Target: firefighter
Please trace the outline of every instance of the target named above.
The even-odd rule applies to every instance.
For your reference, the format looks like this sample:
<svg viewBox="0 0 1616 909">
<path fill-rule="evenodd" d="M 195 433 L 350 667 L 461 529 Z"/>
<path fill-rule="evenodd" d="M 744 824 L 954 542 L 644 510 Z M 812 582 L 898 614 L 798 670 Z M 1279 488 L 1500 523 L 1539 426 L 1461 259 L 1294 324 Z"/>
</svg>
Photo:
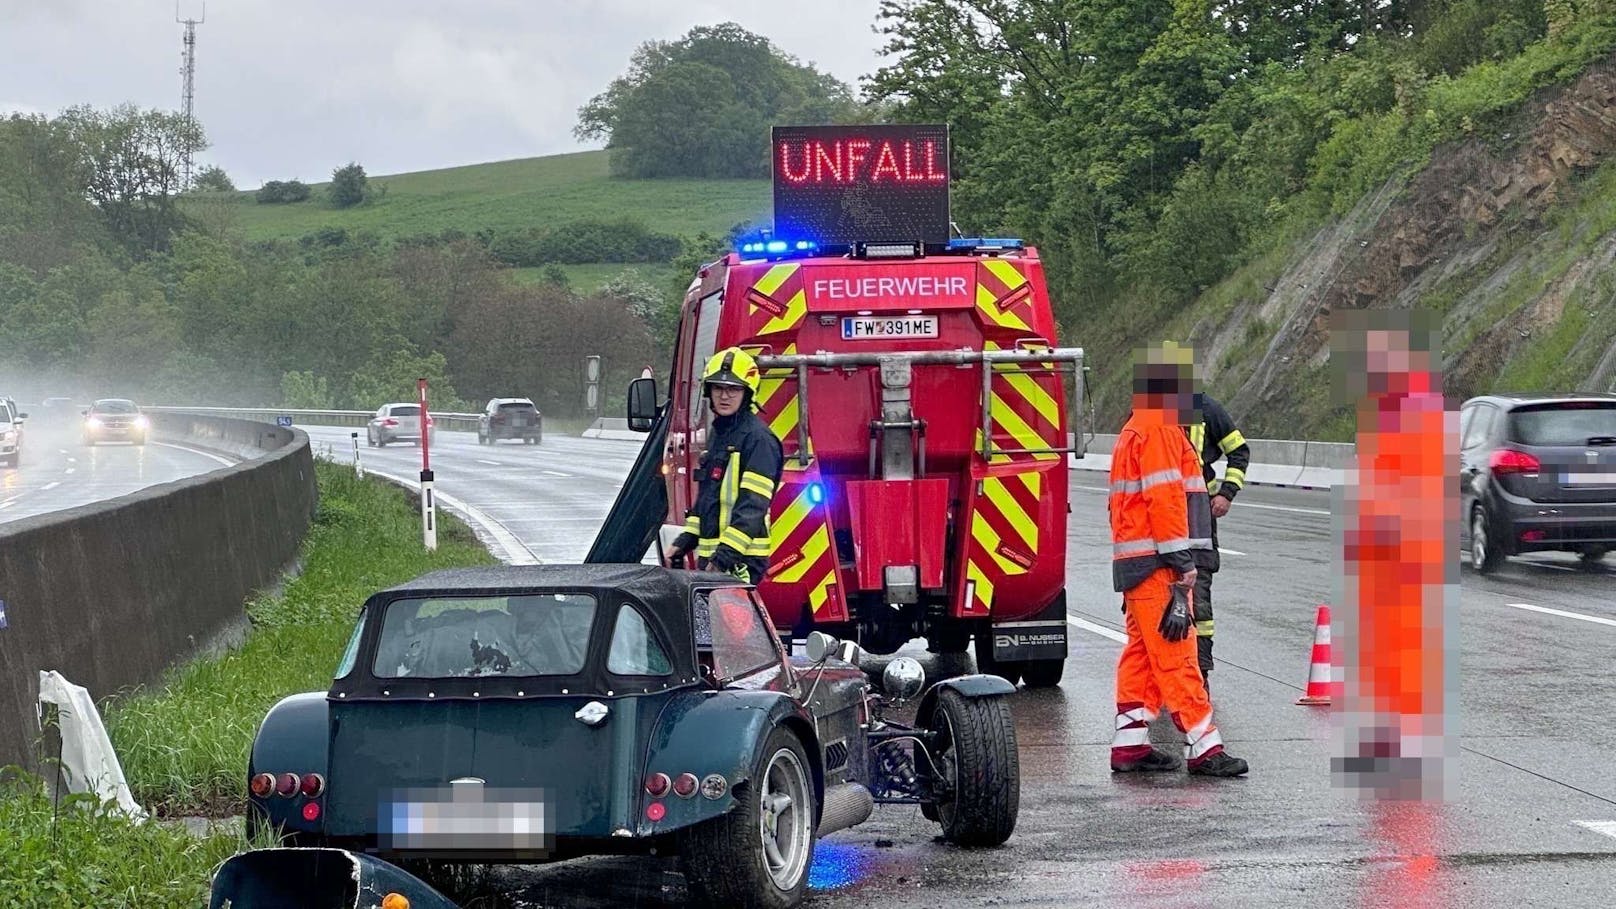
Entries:
<svg viewBox="0 0 1616 909">
<path fill-rule="evenodd" d="M 732 575 L 754 585 L 762 580 L 770 555 L 770 506 L 784 464 L 780 442 L 755 412 L 760 373 L 753 357 L 734 346 L 712 355 L 702 373 L 703 391 L 714 415 L 707 448 L 699 467 L 697 498 L 686 515 L 684 531 L 675 539 L 668 555 L 669 566 L 679 565 L 693 550 L 700 568 Z"/>
<path fill-rule="evenodd" d="M 1195 415 L 1199 419 L 1185 427 L 1193 448 L 1198 452 L 1202 466 L 1202 475 L 1212 495 L 1210 502 L 1212 547 L 1208 550 L 1197 550 L 1197 579 L 1195 589 L 1195 619 L 1199 666 L 1210 692 L 1209 674 L 1213 668 L 1214 620 L 1212 594 L 1213 575 L 1220 570 L 1221 559 L 1218 544 L 1218 520 L 1227 514 L 1234 498 L 1243 488 L 1246 470 L 1250 462 L 1250 449 L 1242 433 L 1221 403 L 1205 393 L 1197 393 Z M 1222 482 L 1213 489 L 1216 473 L 1213 466 L 1221 458 L 1227 458 L 1227 465 Z"/>
<path fill-rule="evenodd" d="M 1247 763 L 1226 753 L 1198 665 L 1196 645 L 1191 641 L 1198 551 L 1211 548 L 1210 509 L 1200 459 L 1181 426 L 1195 422 L 1193 364 L 1188 349 L 1170 344 L 1147 352 L 1135 365 L 1133 413 L 1116 441 L 1112 459 L 1108 507 L 1113 539 L 1113 588 L 1123 594 L 1127 639 L 1118 663 L 1116 728 L 1110 762 L 1113 772 L 1176 770 L 1177 758 L 1149 744 L 1149 727 L 1165 703 L 1178 730 L 1184 735 L 1189 773 L 1221 777 L 1245 775 Z"/>
</svg>

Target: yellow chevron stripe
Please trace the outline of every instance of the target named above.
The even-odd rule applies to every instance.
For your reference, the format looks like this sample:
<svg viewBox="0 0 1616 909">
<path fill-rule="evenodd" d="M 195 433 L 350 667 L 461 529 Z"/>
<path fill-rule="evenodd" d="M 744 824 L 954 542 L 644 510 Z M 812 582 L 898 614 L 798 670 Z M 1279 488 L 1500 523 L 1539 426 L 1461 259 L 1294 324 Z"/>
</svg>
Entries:
<svg viewBox="0 0 1616 909">
<path fill-rule="evenodd" d="M 1029 556 L 1036 553 L 1038 544 L 1038 528 L 1026 511 L 1012 496 L 1004 484 L 1004 480 L 990 477 L 983 481 L 984 496 L 995 506 L 1011 525 L 1027 548 Z"/>
<path fill-rule="evenodd" d="M 770 423 L 770 428 L 776 437 L 783 441 L 796 431 L 800 412 L 800 398 L 794 394 Z"/>
<path fill-rule="evenodd" d="M 772 267 L 765 274 L 753 287 L 764 294 L 772 296 L 800 267 L 800 263 L 784 263 Z"/>
<path fill-rule="evenodd" d="M 782 375 L 776 378 L 765 377 L 761 379 L 756 401 L 760 407 L 766 406 L 782 386 L 788 381 L 794 381 L 794 377 Z M 797 350 L 796 343 L 791 343 L 781 353 L 786 356 L 794 355 Z"/>
<path fill-rule="evenodd" d="M 1011 262 L 999 259 L 986 259 L 982 264 L 1010 290 L 1014 290 L 1027 283 L 1027 279 Z"/>
<path fill-rule="evenodd" d="M 992 408 L 991 412 L 993 421 L 1013 437 L 1021 448 L 1028 449 L 1052 447 L 1034 431 L 998 394 L 994 393 L 992 397 Z M 1047 453 L 1030 455 L 1036 460 L 1058 459 L 1059 455 Z"/>
<path fill-rule="evenodd" d="M 824 577 L 810 592 L 809 596 L 811 612 L 817 614 L 829 598 L 830 593 L 829 589 L 835 581 L 837 573 L 833 570 L 826 573 Z"/>
<path fill-rule="evenodd" d="M 1029 472 L 1013 475 L 1016 479 L 1020 481 L 1031 494 L 1037 499 L 1041 499 L 1042 472 L 1030 471 Z"/>
<path fill-rule="evenodd" d="M 967 570 L 967 579 L 975 582 L 975 597 L 982 605 L 985 610 L 991 612 L 994 595 L 994 585 L 973 559 L 968 561 Z"/>
<path fill-rule="evenodd" d="M 1057 405 L 1053 397 L 1035 380 L 1024 372 L 1018 371 L 1003 376 L 1010 386 L 1026 400 L 1052 428 L 1059 426 L 1059 417 Z"/>
<path fill-rule="evenodd" d="M 804 290 L 799 290 L 787 303 L 785 312 L 771 319 L 760 331 L 759 335 L 766 335 L 778 332 L 792 330 L 799 325 L 806 313 L 806 296 Z"/>
<path fill-rule="evenodd" d="M 795 583 L 801 581 L 829 549 L 829 531 L 821 524 L 804 545 L 800 553 L 800 560 L 775 576 L 774 580 L 780 584 Z"/>
<path fill-rule="evenodd" d="M 989 322 L 1000 327 L 1009 328 L 1024 331 L 1031 331 L 1030 326 L 1018 316 L 1013 313 L 1000 312 L 995 302 L 997 298 L 992 291 L 980 284 L 978 288 L 977 309 Z"/>
<path fill-rule="evenodd" d="M 797 496 L 775 522 L 771 526 L 771 541 L 777 549 L 790 539 L 813 508 L 805 488 Z"/>
<path fill-rule="evenodd" d="M 972 526 L 971 530 L 973 539 L 980 547 L 979 555 L 984 554 L 989 556 L 1004 575 L 1014 575 L 1026 573 L 1026 569 L 1010 561 L 997 552 L 1001 539 L 980 512 L 973 512 Z"/>
</svg>

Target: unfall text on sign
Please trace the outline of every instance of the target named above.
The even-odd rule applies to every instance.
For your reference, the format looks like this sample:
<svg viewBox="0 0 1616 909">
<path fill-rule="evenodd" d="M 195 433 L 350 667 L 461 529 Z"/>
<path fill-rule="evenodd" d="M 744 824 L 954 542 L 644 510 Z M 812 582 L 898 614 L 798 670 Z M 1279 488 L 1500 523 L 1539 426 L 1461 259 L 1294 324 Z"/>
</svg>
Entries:
<svg viewBox="0 0 1616 909">
<path fill-rule="evenodd" d="M 940 159 L 938 144 L 935 140 L 880 140 L 854 139 L 840 140 L 804 139 L 780 141 L 776 148 L 778 175 L 788 184 L 799 186 L 881 184 L 892 185 L 915 184 L 941 184 L 949 181 L 946 166 Z"/>
</svg>

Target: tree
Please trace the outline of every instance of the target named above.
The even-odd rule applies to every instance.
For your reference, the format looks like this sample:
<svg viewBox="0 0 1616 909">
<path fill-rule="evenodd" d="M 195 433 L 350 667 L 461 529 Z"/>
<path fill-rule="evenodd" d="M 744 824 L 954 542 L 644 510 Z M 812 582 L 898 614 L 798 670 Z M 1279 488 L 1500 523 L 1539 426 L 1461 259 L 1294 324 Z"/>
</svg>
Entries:
<svg viewBox="0 0 1616 909">
<path fill-rule="evenodd" d="M 341 208 L 348 208 L 359 204 L 367 198 L 368 181 L 364 169 L 355 162 L 333 171 L 333 178 L 328 191 L 328 197 L 334 206 Z"/>
<path fill-rule="evenodd" d="M 768 125 L 779 122 L 850 122 L 860 115 L 850 87 L 785 54 L 768 40 L 731 22 L 693 29 L 678 42 L 647 42 L 632 56 L 628 72 L 581 108 L 575 134 L 581 139 L 607 139 L 614 174 L 632 177 L 763 177 L 769 174 Z"/>
<path fill-rule="evenodd" d="M 86 196 L 100 213 L 112 235 L 138 258 L 166 250 L 173 235 L 186 223 L 175 201 L 181 190 L 181 166 L 186 154 L 207 148 L 202 128 L 192 120 L 177 113 L 154 110 L 142 111 L 129 104 L 104 112 L 81 106 L 65 110 L 60 119 L 83 162 Z"/>
<path fill-rule="evenodd" d="M 334 401 L 326 378 L 307 371 L 290 371 L 284 374 L 281 383 L 281 399 L 284 406 L 293 409 L 307 409 L 326 410 L 334 408 Z"/>
<path fill-rule="evenodd" d="M 267 181 L 256 194 L 256 201 L 261 204 L 274 204 L 295 203 L 305 201 L 311 197 L 312 191 L 306 184 L 296 179 L 289 181 Z"/>
<path fill-rule="evenodd" d="M 200 171 L 194 179 L 191 190 L 198 192 L 233 192 L 236 188 L 231 180 L 223 169 L 216 165 L 210 165 Z"/>
</svg>

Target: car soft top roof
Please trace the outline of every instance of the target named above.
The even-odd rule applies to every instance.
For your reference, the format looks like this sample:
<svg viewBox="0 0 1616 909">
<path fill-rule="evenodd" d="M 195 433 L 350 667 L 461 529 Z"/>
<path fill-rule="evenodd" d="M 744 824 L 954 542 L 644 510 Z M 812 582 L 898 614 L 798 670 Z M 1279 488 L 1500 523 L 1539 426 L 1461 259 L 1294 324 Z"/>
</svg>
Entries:
<svg viewBox="0 0 1616 909">
<path fill-rule="evenodd" d="M 405 699 L 477 693 L 481 697 L 524 697 L 563 693 L 605 694 L 609 691 L 635 692 L 644 687 L 662 689 L 696 683 L 696 638 L 691 609 L 692 595 L 696 590 L 745 585 L 732 576 L 708 572 L 693 572 L 640 564 L 570 564 L 566 565 L 498 566 L 438 570 L 373 594 L 365 605 L 376 608 L 401 599 L 531 595 L 565 591 L 592 594 L 600 603 L 584 669 L 575 676 L 486 677 L 445 679 L 375 678 L 368 664 L 374 655 L 379 623 L 368 621 L 355 670 L 333 684 L 329 693 L 340 699 Z M 617 606 L 626 600 L 638 604 L 660 638 L 669 644 L 673 676 L 645 680 L 643 686 L 605 674 L 605 655 Z"/>
</svg>

